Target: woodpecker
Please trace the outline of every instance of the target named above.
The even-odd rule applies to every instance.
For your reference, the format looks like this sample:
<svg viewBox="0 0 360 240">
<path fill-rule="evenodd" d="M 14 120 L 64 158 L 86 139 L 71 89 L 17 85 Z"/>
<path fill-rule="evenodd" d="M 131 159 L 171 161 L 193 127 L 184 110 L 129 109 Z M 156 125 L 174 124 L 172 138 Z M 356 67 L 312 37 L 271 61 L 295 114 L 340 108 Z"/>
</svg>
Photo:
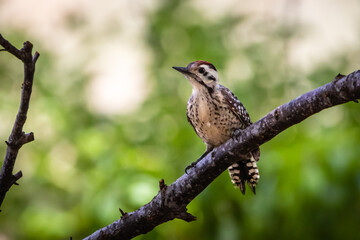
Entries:
<svg viewBox="0 0 360 240">
<path fill-rule="evenodd" d="M 186 167 L 185 172 L 196 166 L 196 164 L 216 147 L 224 143 L 233 136 L 236 130 L 243 129 L 252 124 L 248 113 L 243 105 L 229 89 L 219 84 L 219 79 L 217 71 L 214 65 L 206 61 L 196 61 L 191 63 L 186 67 L 172 67 L 176 70 L 183 74 L 188 80 L 192 86 L 192 94 L 187 104 L 187 119 L 194 129 L 196 133 L 206 145 L 206 149 L 205 153 L 201 155 L 199 159 Z M 242 194 L 245 194 L 245 183 L 247 182 L 254 194 L 256 185 L 260 177 L 256 162 L 260 159 L 260 150 L 257 148 L 249 153 L 247 161 L 240 160 L 229 167 L 228 170 L 233 184 L 241 190 Z"/>
</svg>

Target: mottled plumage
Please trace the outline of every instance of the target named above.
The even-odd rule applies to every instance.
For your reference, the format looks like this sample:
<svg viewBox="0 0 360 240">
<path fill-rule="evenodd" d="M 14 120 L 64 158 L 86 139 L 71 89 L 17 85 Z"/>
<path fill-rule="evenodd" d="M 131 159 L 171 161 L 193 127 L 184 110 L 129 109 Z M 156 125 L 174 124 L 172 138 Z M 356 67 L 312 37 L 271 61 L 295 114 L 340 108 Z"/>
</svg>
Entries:
<svg viewBox="0 0 360 240">
<path fill-rule="evenodd" d="M 206 152 L 194 163 L 186 168 L 186 170 L 192 167 L 208 153 L 214 148 L 226 142 L 233 134 L 235 130 L 247 128 L 252 123 L 248 113 L 243 105 L 230 90 L 218 83 L 218 77 L 216 69 L 212 64 L 204 61 L 197 61 L 189 64 L 186 68 L 173 67 L 185 75 L 192 85 L 193 91 L 187 105 L 187 117 L 189 122 L 193 127 L 198 136 L 201 138 L 206 145 Z M 259 178 L 259 174 L 256 163 L 259 159 L 260 153 L 259 148 L 249 153 L 248 161 L 239 161 L 228 168 L 231 179 L 235 186 L 239 187 L 242 193 L 245 193 L 245 182 L 247 182 L 255 194 L 255 187 Z"/>
</svg>

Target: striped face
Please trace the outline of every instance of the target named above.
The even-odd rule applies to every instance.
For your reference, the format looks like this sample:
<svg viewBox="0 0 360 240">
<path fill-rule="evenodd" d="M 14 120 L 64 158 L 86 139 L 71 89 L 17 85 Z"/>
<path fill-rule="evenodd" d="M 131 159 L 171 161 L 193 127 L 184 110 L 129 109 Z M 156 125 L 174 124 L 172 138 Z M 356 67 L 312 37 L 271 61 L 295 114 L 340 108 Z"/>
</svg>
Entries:
<svg viewBox="0 0 360 240">
<path fill-rule="evenodd" d="M 175 69 L 180 72 L 184 74 L 185 76 L 190 82 L 195 90 L 199 90 L 206 89 L 210 92 L 211 91 L 213 92 L 215 88 L 218 84 L 219 83 L 218 74 L 215 67 L 210 63 L 205 61 L 197 61 L 190 63 L 186 68 L 178 67 L 172 67 Z"/>
</svg>

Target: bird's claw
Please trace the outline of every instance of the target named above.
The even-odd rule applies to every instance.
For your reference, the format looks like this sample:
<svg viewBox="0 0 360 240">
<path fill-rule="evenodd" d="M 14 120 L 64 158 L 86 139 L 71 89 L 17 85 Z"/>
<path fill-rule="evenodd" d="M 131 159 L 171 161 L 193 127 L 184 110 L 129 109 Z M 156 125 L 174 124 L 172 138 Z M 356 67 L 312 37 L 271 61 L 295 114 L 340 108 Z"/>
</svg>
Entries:
<svg viewBox="0 0 360 240">
<path fill-rule="evenodd" d="M 188 170 L 196 166 L 196 162 L 194 162 L 192 163 L 185 168 L 185 173 L 188 174 Z"/>
</svg>

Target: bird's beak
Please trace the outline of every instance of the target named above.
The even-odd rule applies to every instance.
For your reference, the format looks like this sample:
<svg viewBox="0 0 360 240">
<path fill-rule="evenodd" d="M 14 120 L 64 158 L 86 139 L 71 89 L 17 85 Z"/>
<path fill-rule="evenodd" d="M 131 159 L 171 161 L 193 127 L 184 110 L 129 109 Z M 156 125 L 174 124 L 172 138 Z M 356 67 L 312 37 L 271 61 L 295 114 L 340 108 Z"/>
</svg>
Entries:
<svg viewBox="0 0 360 240">
<path fill-rule="evenodd" d="M 174 69 L 185 75 L 189 75 L 190 73 L 186 67 L 173 67 L 173 69 Z"/>
</svg>

